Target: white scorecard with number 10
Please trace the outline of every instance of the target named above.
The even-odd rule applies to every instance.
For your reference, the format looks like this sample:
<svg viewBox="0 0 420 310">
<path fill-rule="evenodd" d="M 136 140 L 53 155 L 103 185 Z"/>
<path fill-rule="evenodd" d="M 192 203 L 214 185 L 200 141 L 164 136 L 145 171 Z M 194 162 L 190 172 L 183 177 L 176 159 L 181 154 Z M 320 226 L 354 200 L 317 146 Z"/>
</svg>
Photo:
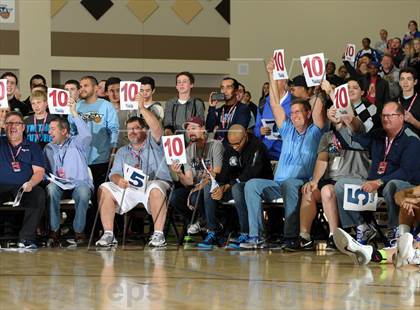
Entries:
<svg viewBox="0 0 420 310">
<path fill-rule="evenodd" d="M 352 111 L 352 106 L 350 100 L 348 88 L 348 84 L 344 84 L 337 87 L 335 88 L 334 93 L 334 104 L 337 110 L 337 117 L 339 117 L 343 115 L 351 115 Z"/>
<path fill-rule="evenodd" d="M 121 81 L 120 84 L 120 109 L 123 110 L 137 110 L 138 108 L 138 103 L 135 99 L 137 94 L 140 92 L 140 88 L 141 84 L 140 82 L 126 81 Z"/>
<path fill-rule="evenodd" d="M 274 80 L 279 80 L 288 79 L 288 74 L 285 65 L 284 49 L 277 49 L 279 50 L 275 50 L 273 54 L 274 64 L 273 76 Z"/>
<path fill-rule="evenodd" d="M 185 148 L 184 135 L 173 135 L 171 136 L 163 136 L 162 139 L 166 161 L 168 165 L 175 163 L 179 164 L 183 164 L 187 163 Z"/>
<path fill-rule="evenodd" d="M 346 45 L 345 56 L 345 60 L 354 63 L 355 61 L 355 54 L 356 56 L 355 48 L 356 48 L 354 44 L 348 44 Z"/>
<path fill-rule="evenodd" d="M 7 89 L 7 79 L 0 79 L 0 108 L 8 108 L 8 104 Z"/>
<path fill-rule="evenodd" d="M 314 54 L 305 56 L 301 56 L 300 59 L 305 78 L 308 87 L 316 86 L 320 85 L 324 77 L 325 73 L 325 59 L 323 53 Z"/>
<path fill-rule="evenodd" d="M 56 88 L 48 88 L 48 106 L 50 114 L 57 114 L 66 115 L 70 114 L 70 106 L 68 105 L 69 93 L 68 91 Z"/>
</svg>

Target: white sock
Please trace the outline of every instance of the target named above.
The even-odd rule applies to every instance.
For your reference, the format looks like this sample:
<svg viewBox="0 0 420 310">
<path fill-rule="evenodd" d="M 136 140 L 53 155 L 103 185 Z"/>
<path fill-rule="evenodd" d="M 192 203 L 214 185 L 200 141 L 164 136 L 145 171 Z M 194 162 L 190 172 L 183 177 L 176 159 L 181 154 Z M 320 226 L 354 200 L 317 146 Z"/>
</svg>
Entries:
<svg viewBox="0 0 420 310">
<path fill-rule="evenodd" d="M 358 224 L 357 229 L 361 231 L 365 231 L 369 228 L 368 224 L 364 223 L 359 225 Z"/>
<path fill-rule="evenodd" d="M 306 240 L 311 240 L 311 237 L 309 233 L 305 232 L 300 232 L 300 237 L 304 238 Z"/>
<path fill-rule="evenodd" d="M 113 231 L 109 230 L 105 230 L 104 233 L 105 234 L 109 234 L 113 235 Z"/>
<path fill-rule="evenodd" d="M 398 227 L 399 232 L 399 236 L 400 236 L 405 233 L 409 233 L 410 231 L 410 226 L 409 226 L 405 224 L 400 224 Z"/>
<path fill-rule="evenodd" d="M 161 231 L 155 230 L 154 232 L 155 234 L 159 234 L 163 235 L 163 231 Z"/>
</svg>

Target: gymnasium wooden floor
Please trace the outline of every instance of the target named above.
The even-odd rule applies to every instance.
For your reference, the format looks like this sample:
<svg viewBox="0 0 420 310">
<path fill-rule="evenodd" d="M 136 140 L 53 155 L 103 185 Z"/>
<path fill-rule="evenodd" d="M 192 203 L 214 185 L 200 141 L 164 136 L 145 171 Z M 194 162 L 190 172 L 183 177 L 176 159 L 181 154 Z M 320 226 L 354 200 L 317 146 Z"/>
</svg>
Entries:
<svg viewBox="0 0 420 310">
<path fill-rule="evenodd" d="M 89 251 L 85 248 L 75 249 L 41 249 L 30 253 L 8 252 L 0 249 L 0 309 L 176 309 L 393 309 L 420 309 L 420 269 L 414 265 L 396 271 L 392 265 L 371 264 L 366 267 L 355 266 L 348 257 L 338 253 L 315 252 L 286 253 L 279 251 L 269 250 L 232 252 L 219 249 L 212 251 L 186 250 L 170 246 L 165 250 L 155 250 L 132 247 L 113 251 Z"/>
</svg>

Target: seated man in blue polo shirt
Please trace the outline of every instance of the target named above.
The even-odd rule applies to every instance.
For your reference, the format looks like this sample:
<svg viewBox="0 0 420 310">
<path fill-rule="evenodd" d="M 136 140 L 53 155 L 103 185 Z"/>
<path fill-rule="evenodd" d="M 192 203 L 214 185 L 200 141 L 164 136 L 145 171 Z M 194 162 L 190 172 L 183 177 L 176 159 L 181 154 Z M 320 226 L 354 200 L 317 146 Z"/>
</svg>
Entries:
<svg viewBox="0 0 420 310">
<path fill-rule="evenodd" d="M 65 187 L 51 181 L 47 188 L 47 193 L 50 221 L 50 238 L 48 244 L 53 247 L 60 246 L 59 240 L 60 218 L 60 200 L 64 194 L 70 194 L 75 202 L 75 215 L 73 223 L 73 227 L 75 234 L 75 244 L 81 244 L 85 239 L 84 232 L 86 220 L 86 214 L 93 189 L 93 180 L 89 174 L 86 153 L 90 146 L 92 140 L 92 136 L 88 126 L 79 116 L 76 109 L 76 103 L 74 99 L 69 99 L 70 110 L 75 124 L 77 128 L 77 135 L 70 136 L 70 125 L 66 118 L 56 118 L 51 121 L 49 132 L 52 142 L 48 143 L 44 149 L 47 159 L 47 172 L 65 180 Z"/>
<path fill-rule="evenodd" d="M 139 101 L 139 111 L 144 118 L 134 116 L 126 121 L 128 136 L 130 143 L 118 150 L 109 176 L 110 182 L 105 183 L 100 186 L 98 196 L 101 220 L 104 230 L 103 236 L 96 242 L 96 246 L 107 247 L 116 246 L 117 242 L 113 233 L 113 227 L 115 212 L 123 214 L 129 211 L 141 203 L 152 216 L 154 224 L 154 232 L 149 243 L 150 246 L 161 247 L 167 245 L 163 232 L 167 212 L 166 197 L 171 185 L 172 180 L 165 160 L 161 139 L 163 132 L 159 119 L 152 112 L 144 107 L 144 103 Z M 133 168 L 141 170 L 149 179 L 145 182 L 144 177 L 133 169 L 129 181 L 123 177 L 127 168 Z"/>
<path fill-rule="evenodd" d="M 272 200 L 284 197 L 285 214 L 284 235 L 286 244 L 295 243 L 299 235 L 299 198 L 300 188 L 312 175 L 317 156 L 317 148 L 326 123 L 324 108 L 321 100 L 315 100 L 313 112 L 308 101 L 304 99 L 292 100 L 290 118 L 288 118 L 282 105 L 280 97 L 287 95 L 285 87 L 286 82 L 278 83 L 273 79 L 274 62 L 272 58 L 267 65 L 267 69 L 270 80 L 270 103 L 279 133 L 283 141 L 282 149 L 275 175 L 274 180 L 254 179 L 247 182 L 244 192 L 248 211 L 249 233 L 248 241 L 239 245 L 244 248 L 258 248 L 263 246 L 264 241 L 262 237 L 263 230 L 261 204 L 262 200 Z M 278 87 L 279 83 L 281 87 L 280 93 Z"/>
<path fill-rule="evenodd" d="M 36 229 L 44 209 L 45 205 L 45 191 L 38 185 L 42 180 L 44 176 L 44 156 L 41 149 L 37 144 L 24 139 L 23 135 L 25 128 L 22 114 L 14 111 L 7 113 L 5 121 L 6 137 L 0 137 L 0 201 L 4 202 L 16 196 L 22 187 L 23 193 L 19 206 L 25 210 L 23 224 L 19 234 L 19 238 L 18 247 L 32 249 L 38 248 L 35 243 L 36 235 Z"/>
</svg>

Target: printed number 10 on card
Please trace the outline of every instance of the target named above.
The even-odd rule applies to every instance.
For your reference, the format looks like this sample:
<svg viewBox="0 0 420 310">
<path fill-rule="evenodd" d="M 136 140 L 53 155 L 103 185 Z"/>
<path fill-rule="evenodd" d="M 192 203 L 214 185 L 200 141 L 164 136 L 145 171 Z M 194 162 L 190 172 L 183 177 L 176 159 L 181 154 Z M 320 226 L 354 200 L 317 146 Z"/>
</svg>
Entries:
<svg viewBox="0 0 420 310">
<path fill-rule="evenodd" d="M 69 93 L 68 91 L 56 88 L 48 88 L 48 107 L 51 114 L 58 114 L 65 115 L 70 114 L 70 108 L 68 104 L 69 97 Z"/>
<path fill-rule="evenodd" d="M 274 62 L 273 79 L 275 80 L 279 80 L 288 79 L 288 74 L 285 65 L 284 51 L 283 49 L 279 49 L 274 51 L 273 56 Z"/>
<path fill-rule="evenodd" d="M 184 135 L 174 135 L 170 136 L 163 136 L 162 139 L 166 161 L 168 165 L 175 163 L 181 164 L 185 164 L 187 162 L 186 157 L 185 148 Z"/>
<path fill-rule="evenodd" d="M 139 82 L 125 81 L 121 81 L 120 84 L 120 109 L 123 110 L 137 110 L 138 108 L 138 102 L 135 100 L 136 96 L 140 91 L 141 83 Z"/>
</svg>

